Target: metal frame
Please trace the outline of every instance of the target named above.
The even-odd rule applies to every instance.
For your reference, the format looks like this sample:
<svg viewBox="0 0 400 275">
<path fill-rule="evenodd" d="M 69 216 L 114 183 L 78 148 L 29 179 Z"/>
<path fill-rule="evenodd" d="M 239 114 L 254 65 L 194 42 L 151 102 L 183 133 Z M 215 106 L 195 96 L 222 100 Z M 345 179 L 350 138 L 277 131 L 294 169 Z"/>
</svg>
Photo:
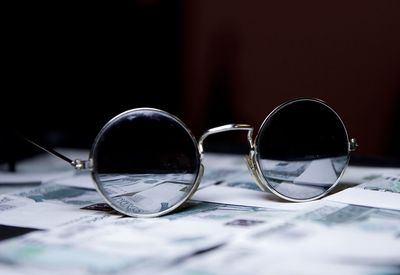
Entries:
<svg viewBox="0 0 400 275">
<path fill-rule="evenodd" d="M 247 137 L 250 147 L 249 155 L 245 156 L 246 163 L 250 171 L 253 175 L 259 188 L 264 191 L 269 191 L 286 200 L 297 202 L 311 201 L 323 197 L 333 189 L 338 183 L 348 165 L 350 156 L 350 152 L 355 150 L 358 145 L 354 138 L 349 140 L 348 132 L 339 114 L 323 101 L 315 98 L 299 98 L 287 101 L 280 105 L 270 112 L 261 125 L 254 141 L 252 136 L 254 131 L 253 127 L 247 124 L 229 124 L 213 128 L 206 131 L 200 138 L 198 143 L 188 127 L 177 117 L 167 112 L 158 109 L 150 108 L 137 108 L 126 111 L 116 116 L 104 125 L 96 137 L 91 149 L 88 160 L 72 160 L 65 156 L 51 149 L 47 149 L 28 139 L 26 140 L 36 146 L 61 159 L 67 162 L 76 169 L 81 170 L 90 170 L 96 189 L 110 206 L 120 213 L 133 217 L 140 217 L 145 218 L 162 216 L 175 210 L 192 197 L 199 185 L 204 172 L 204 167 L 202 163 L 203 157 L 203 145 L 206 138 L 211 135 L 224 132 L 241 130 L 248 131 Z M 107 198 L 99 184 L 100 181 L 97 177 L 95 155 L 96 157 L 96 148 L 100 139 L 106 130 L 118 120 L 138 111 L 150 111 L 160 113 L 177 122 L 189 135 L 197 149 L 196 153 L 199 163 L 199 165 L 195 181 L 189 193 L 179 202 L 175 205 L 161 212 L 150 214 L 132 214 L 119 209 L 114 205 L 112 201 Z M 281 194 L 274 189 L 263 175 L 261 169 L 258 159 L 258 154 L 257 145 L 259 141 L 260 131 L 277 112 L 288 105 L 300 101 L 312 101 L 323 105 L 331 110 L 338 118 L 342 124 L 344 130 L 348 141 L 348 146 L 347 159 L 345 167 L 334 184 L 323 193 L 315 197 L 307 199 L 294 199 Z"/>
<path fill-rule="evenodd" d="M 173 206 L 163 211 L 151 214 L 132 214 L 120 209 L 106 196 L 99 183 L 100 181 L 97 176 L 95 158 L 97 145 L 103 134 L 117 121 L 136 112 L 149 111 L 162 114 L 178 123 L 187 133 L 190 137 L 193 142 L 194 147 L 197 148 L 197 144 L 196 140 L 194 136 L 188 128 L 180 119 L 173 115 L 165 111 L 153 108 L 136 108 L 123 112 L 113 118 L 105 124 L 96 137 L 91 149 L 89 156 L 90 169 L 92 177 L 95 183 L 96 190 L 100 193 L 105 200 L 112 208 L 121 213 L 131 217 L 148 218 L 161 216 L 171 212 L 175 210 L 180 207 L 183 203 L 190 199 L 198 188 L 199 185 L 204 172 L 204 167 L 202 163 L 202 157 L 198 150 L 196 150 L 196 153 L 199 164 L 196 177 L 191 189 L 187 195 L 183 199 Z"/>
<path fill-rule="evenodd" d="M 350 158 L 350 152 L 355 150 L 358 145 L 354 138 L 349 139 L 348 133 L 343 121 L 335 110 L 328 105 L 324 101 L 314 98 L 299 98 L 297 99 L 289 100 L 278 106 L 271 112 L 270 112 L 261 125 L 254 141 L 252 139 L 253 129 L 250 125 L 244 124 L 233 124 L 225 125 L 210 129 L 203 134 L 199 141 L 199 152 L 203 153 L 203 143 L 206 137 L 212 134 L 235 130 L 247 130 L 248 132 L 247 138 L 250 145 L 250 150 L 249 155 L 245 156 L 246 163 L 251 173 L 254 177 L 259 188 L 264 191 L 269 191 L 281 198 L 289 201 L 298 202 L 303 202 L 315 200 L 324 196 L 330 192 L 339 182 L 345 171 Z M 345 132 L 346 138 L 348 142 L 347 155 L 346 163 L 341 173 L 331 187 L 319 195 L 308 199 L 297 199 L 286 196 L 276 191 L 263 175 L 258 158 L 259 153 L 258 148 L 259 138 L 261 130 L 277 112 L 289 105 L 300 101 L 310 101 L 318 103 L 330 109 L 337 117 L 341 123 Z"/>
<path fill-rule="evenodd" d="M 348 165 L 350 157 L 350 152 L 355 150 L 358 145 L 355 139 L 353 138 L 349 140 L 349 136 L 347 130 L 343 121 L 335 110 L 328 105 L 324 101 L 314 98 L 299 98 L 297 99 L 289 100 L 278 106 L 267 116 L 263 122 L 260 127 L 257 135 L 254 142 L 254 146 L 250 152 L 249 158 L 247 163 L 252 166 L 248 168 L 250 168 L 257 181 L 258 186 L 264 191 L 269 191 L 283 199 L 290 201 L 297 202 L 303 202 L 312 201 L 322 197 L 329 193 L 339 182 L 345 171 Z M 257 147 L 259 142 L 259 138 L 261 130 L 278 111 L 287 106 L 296 102 L 300 102 L 301 101 L 312 101 L 320 104 L 326 107 L 332 111 L 337 117 L 341 123 L 345 132 L 346 137 L 348 142 L 347 155 L 347 159 L 344 168 L 334 184 L 324 192 L 317 196 L 307 199 L 297 199 L 285 196 L 274 189 L 268 181 L 263 175 L 261 169 L 258 159 L 259 150 L 258 152 Z"/>
</svg>

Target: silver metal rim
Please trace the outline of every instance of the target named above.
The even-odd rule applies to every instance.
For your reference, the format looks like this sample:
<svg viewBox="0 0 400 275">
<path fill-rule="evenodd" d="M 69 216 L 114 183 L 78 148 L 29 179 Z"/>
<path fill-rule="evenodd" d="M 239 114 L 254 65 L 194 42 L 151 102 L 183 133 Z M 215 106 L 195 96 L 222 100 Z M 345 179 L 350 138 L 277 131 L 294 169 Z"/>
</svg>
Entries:
<svg viewBox="0 0 400 275">
<path fill-rule="evenodd" d="M 303 202 L 312 201 L 321 198 L 327 194 L 338 184 L 346 169 L 350 158 L 349 137 L 347 130 L 343 121 L 335 110 L 323 101 L 319 99 L 313 98 L 300 98 L 287 101 L 275 108 L 264 120 L 259 129 L 256 137 L 254 143 L 254 149 L 250 154 L 250 158 L 253 163 L 253 167 L 255 167 L 256 176 L 258 181 L 268 190 L 279 197 L 289 201 L 298 202 Z M 276 191 L 268 181 L 263 175 L 261 169 L 258 159 L 259 152 L 258 147 L 259 138 L 261 130 L 278 111 L 287 106 L 296 102 L 300 102 L 302 101 L 310 101 L 318 103 L 326 107 L 332 111 L 337 117 L 341 123 L 343 127 L 348 143 L 347 152 L 347 159 L 344 168 L 334 184 L 324 192 L 317 196 L 311 198 L 305 199 L 297 199 L 286 196 Z"/>
<path fill-rule="evenodd" d="M 90 168 L 92 178 L 95 184 L 96 189 L 107 203 L 111 207 L 118 212 L 131 217 L 144 218 L 148 218 L 161 216 L 171 212 L 175 210 L 188 200 L 194 193 L 197 190 L 203 175 L 204 169 L 202 163 L 202 158 L 201 154 L 198 150 L 197 142 L 194 136 L 184 123 L 180 119 L 173 115 L 165 111 L 153 108 L 134 108 L 136 109 L 131 109 L 117 115 L 107 122 L 100 131 L 96 137 L 91 149 L 89 156 Z M 97 177 L 96 166 L 96 151 L 98 143 L 103 134 L 117 121 L 133 113 L 140 111 L 150 111 L 154 112 L 159 113 L 177 122 L 181 126 L 183 127 L 193 141 L 194 148 L 196 152 L 196 157 L 198 160 L 199 164 L 195 181 L 191 189 L 187 195 L 180 201 L 173 206 L 163 211 L 157 213 L 147 214 L 135 214 L 129 213 L 121 209 L 110 200 L 103 191 L 100 185 L 100 181 Z"/>
</svg>

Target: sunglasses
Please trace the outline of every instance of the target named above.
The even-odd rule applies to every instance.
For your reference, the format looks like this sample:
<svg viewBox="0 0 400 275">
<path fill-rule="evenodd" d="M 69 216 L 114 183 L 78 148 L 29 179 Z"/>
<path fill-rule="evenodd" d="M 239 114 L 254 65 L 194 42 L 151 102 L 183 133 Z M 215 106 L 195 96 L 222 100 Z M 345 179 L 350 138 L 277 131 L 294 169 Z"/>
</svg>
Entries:
<svg viewBox="0 0 400 275">
<path fill-rule="evenodd" d="M 253 141 L 253 127 L 245 124 L 230 124 L 210 129 L 201 136 L 198 142 L 183 122 L 176 117 L 164 111 L 151 108 L 139 108 L 126 111 L 112 118 L 100 131 L 94 141 L 88 160 L 73 160 L 51 149 L 47 149 L 29 140 L 28 141 L 46 151 L 66 161 L 79 170 L 90 170 L 96 188 L 108 204 L 119 212 L 132 217 L 155 217 L 170 213 L 189 200 L 199 186 L 204 170 L 202 163 L 204 140 L 211 135 L 228 131 L 246 131 L 250 152 L 245 158 L 248 166 L 261 190 L 269 191 L 286 200 L 300 202 L 315 200 L 325 195 L 336 186 L 349 162 L 350 152 L 355 150 L 357 146 L 356 139 L 349 139 L 346 128 L 342 120 L 334 110 L 321 100 L 312 98 L 301 98 L 288 101 L 277 107 L 267 116 Z"/>
</svg>

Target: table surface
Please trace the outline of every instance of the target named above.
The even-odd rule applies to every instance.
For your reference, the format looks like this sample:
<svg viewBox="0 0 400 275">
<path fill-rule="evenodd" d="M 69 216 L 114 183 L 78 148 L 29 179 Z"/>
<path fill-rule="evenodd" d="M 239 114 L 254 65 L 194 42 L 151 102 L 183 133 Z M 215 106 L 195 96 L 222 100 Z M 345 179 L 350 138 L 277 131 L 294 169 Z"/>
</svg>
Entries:
<svg viewBox="0 0 400 275">
<path fill-rule="evenodd" d="M 234 155 L 206 154 L 204 162 L 206 168 L 202 183 L 192 199 L 176 212 L 159 218 L 143 219 L 124 217 L 105 205 L 93 186 L 87 173 L 75 174 L 69 166 L 55 158 L 44 155 L 19 163 L 17 167 L 20 175 L 41 175 L 52 171 L 55 178 L 41 184 L 0 185 L 0 272 L 7 274 L 37 273 L 44 274 L 64 273 L 89 274 L 107 273 L 120 274 L 130 273 L 203 274 L 263 274 L 267 271 L 281 274 L 318 273 L 323 267 L 326 273 L 363 274 L 382 273 L 395 274 L 400 272 L 400 205 L 397 192 L 379 192 L 357 188 L 358 184 L 370 180 L 383 180 L 385 175 L 400 175 L 400 168 L 395 168 L 349 166 L 339 185 L 326 198 L 312 202 L 298 203 L 285 202 L 274 195 L 258 189 L 241 156 Z M 84 159 L 88 151 L 72 150 L 60 150 L 64 153 Z M 357 192 L 358 200 L 350 201 L 343 192 Z M 371 206 L 369 201 L 362 198 L 366 193 L 366 198 L 372 198 L 377 205 Z M 394 205 L 388 204 L 391 199 Z"/>
</svg>

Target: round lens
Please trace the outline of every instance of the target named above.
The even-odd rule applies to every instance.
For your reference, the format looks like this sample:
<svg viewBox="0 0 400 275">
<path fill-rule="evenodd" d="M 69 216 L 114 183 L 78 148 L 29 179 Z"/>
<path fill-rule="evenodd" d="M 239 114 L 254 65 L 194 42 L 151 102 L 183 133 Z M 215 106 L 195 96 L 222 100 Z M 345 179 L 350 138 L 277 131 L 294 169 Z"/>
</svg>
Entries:
<svg viewBox="0 0 400 275">
<path fill-rule="evenodd" d="M 259 169 L 269 189 L 276 194 L 285 199 L 296 201 L 301 201 L 315 199 L 324 195 L 337 183 L 349 160 L 348 137 L 344 124 L 335 111 L 321 101 L 314 99 L 298 99 L 284 104 L 273 111 L 263 123 L 255 142 L 256 146 L 256 159 Z"/>
<path fill-rule="evenodd" d="M 158 216 L 172 211 L 188 199 L 197 187 L 200 164 L 200 158 L 196 141 L 181 121 L 167 113 L 156 109 L 143 108 L 131 110 L 121 114 L 114 118 L 103 127 L 96 139 L 91 152 L 92 170 L 92 175 L 99 191 L 114 209 L 129 216 L 144 217 Z"/>
</svg>

